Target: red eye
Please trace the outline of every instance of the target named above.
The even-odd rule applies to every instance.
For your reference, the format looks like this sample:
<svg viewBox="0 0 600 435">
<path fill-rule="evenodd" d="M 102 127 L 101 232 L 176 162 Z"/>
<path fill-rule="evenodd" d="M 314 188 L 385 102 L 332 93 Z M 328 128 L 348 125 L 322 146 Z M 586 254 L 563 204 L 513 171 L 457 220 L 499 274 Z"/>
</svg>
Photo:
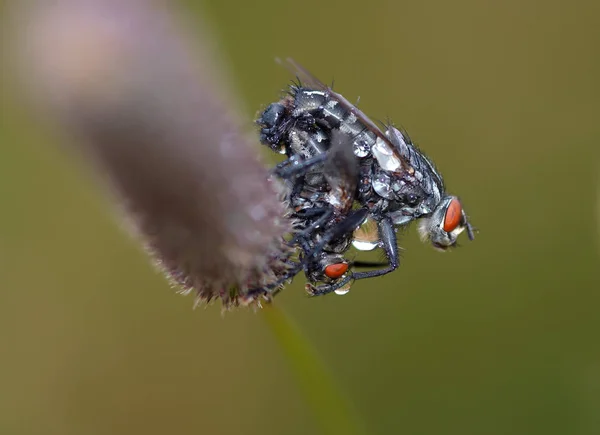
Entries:
<svg viewBox="0 0 600 435">
<path fill-rule="evenodd" d="M 332 279 L 336 279 L 342 276 L 347 271 L 349 267 L 347 263 L 338 263 L 334 264 L 331 264 L 325 267 L 325 268 L 324 272 L 326 276 Z"/>
<path fill-rule="evenodd" d="M 459 224 L 461 220 L 462 208 L 460 202 L 455 198 L 451 200 L 451 201 L 446 211 L 443 228 L 447 232 L 452 232 Z"/>
</svg>

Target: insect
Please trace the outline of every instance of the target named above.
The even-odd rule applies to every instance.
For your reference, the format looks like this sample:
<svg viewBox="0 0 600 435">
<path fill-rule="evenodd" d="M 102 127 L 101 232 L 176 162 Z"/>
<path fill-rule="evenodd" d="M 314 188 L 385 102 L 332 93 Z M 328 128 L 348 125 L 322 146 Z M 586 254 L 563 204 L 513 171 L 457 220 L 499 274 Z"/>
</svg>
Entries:
<svg viewBox="0 0 600 435">
<path fill-rule="evenodd" d="M 311 294 L 320 295 L 347 288 L 351 281 L 385 275 L 400 266 L 396 230 L 418 219 L 420 236 L 439 250 L 455 247 L 458 235 L 466 230 L 470 240 L 474 240 L 474 231 L 458 197 L 446 193 L 442 177 L 429 159 L 411 142 L 410 138 L 391 125 L 380 128 L 363 113 L 340 94 L 333 91 L 292 60 L 287 59 L 299 82 L 291 86 L 289 95 L 266 108 L 257 121 L 261 128 L 260 141 L 276 152 L 287 155 L 287 159 L 275 166 L 273 173 L 287 183 L 289 189 L 288 200 L 299 225 L 291 242 L 301 248 L 300 262 L 281 280 L 289 279 L 303 269 L 309 282 L 308 289 Z M 344 257 L 353 242 L 360 249 L 383 248 L 387 261 L 378 269 L 355 272 Z M 356 230 L 366 222 L 377 228 L 377 235 L 367 244 L 358 239 Z"/>
</svg>

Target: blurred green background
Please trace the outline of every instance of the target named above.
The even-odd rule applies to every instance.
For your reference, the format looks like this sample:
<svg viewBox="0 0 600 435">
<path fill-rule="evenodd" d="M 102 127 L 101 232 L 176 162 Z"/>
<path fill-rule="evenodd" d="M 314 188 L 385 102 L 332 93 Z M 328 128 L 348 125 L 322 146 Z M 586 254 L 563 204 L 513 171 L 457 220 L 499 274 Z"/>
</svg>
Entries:
<svg viewBox="0 0 600 435">
<path fill-rule="evenodd" d="M 398 273 L 357 283 L 348 295 L 308 299 L 300 278 L 276 300 L 312 342 L 369 434 L 600 434 L 600 176 L 599 2 L 593 1 L 387 1 L 211 2 L 186 2 L 192 20 L 202 15 L 211 25 L 245 107 L 249 128 L 257 110 L 276 99 L 291 77 L 273 58 L 292 56 L 351 100 L 361 95 L 361 108 L 374 118 L 395 120 L 436 161 L 452 193 L 459 194 L 480 233 L 475 242 L 443 255 L 420 243 L 414 229 L 399 242 L 406 250 Z M 296 434 L 319 433 L 319 427 L 290 367 L 259 312 L 241 311 L 221 317 L 219 306 L 192 311 L 192 298 L 175 296 L 163 278 L 155 273 L 139 247 L 121 232 L 105 199 L 82 168 L 48 141 L 49 133 L 31 122 L 17 106 L 3 98 L 0 131 L 0 350 L 0 434 Z"/>
</svg>

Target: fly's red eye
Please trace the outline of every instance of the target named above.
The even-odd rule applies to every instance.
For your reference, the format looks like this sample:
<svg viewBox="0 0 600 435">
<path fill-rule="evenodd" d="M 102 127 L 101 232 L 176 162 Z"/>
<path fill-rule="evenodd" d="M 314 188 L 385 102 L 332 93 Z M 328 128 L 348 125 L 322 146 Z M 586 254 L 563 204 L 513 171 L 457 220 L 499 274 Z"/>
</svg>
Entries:
<svg viewBox="0 0 600 435">
<path fill-rule="evenodd" d="M 455 198 L 451 200 L 451 201 L 446 211 L 443 228 L 447 232 L 452 232 L 459 224 L 461 220 L 462 208 L 460 202 Z"/>
<path fill-rule="evenodd" d="M 338 263 L 334 264 L 331 264 L 325 267 L 325 268 L 324 272 L 326 276 L 332 279 L 336 279 L 342 276 L 347 271 L 349 267 L 347 263 Z"/>
</svg>

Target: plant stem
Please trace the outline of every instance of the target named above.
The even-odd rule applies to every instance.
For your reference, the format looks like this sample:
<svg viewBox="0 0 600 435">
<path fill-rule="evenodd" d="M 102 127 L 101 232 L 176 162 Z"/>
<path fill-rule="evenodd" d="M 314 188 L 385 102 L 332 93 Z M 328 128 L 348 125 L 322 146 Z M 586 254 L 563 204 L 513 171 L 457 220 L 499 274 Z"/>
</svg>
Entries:
<svg viewBox="0 0 600 435">
<path fill-rule="evenodd" d="M 314 348 L 287 314 L 273 304 L 267 304 L 262 311 L 266 321 L 295 372 L 300 388 L 322 429 L 322 433 L 326 435 L 330 434 L 359 435 L 364 434 L 363 426 L 348 401 L 335 383 L 331 375 L 322 362 Z"/>
</svg>

